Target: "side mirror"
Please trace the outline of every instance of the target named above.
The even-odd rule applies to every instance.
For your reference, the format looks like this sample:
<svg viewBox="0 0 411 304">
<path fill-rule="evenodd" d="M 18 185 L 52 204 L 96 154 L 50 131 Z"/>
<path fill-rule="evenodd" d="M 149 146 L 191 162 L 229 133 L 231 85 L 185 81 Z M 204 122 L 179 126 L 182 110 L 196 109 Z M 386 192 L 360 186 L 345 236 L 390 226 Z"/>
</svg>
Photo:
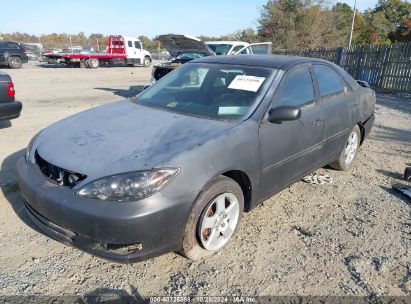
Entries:
<svg viewBox="0 0 411 304">
<path fill-rule="evenodd" d="M 269 122 L 274 123 L 278 123 L 282 121 L 290 121 L 299 119 L 301 116 L 301 109 L 297 107 L 293 106 L 278 106 L 280 107 L 273 108 L 269 110 L 268 115 L 269 113 L 268 120 Z"/>
</svg>

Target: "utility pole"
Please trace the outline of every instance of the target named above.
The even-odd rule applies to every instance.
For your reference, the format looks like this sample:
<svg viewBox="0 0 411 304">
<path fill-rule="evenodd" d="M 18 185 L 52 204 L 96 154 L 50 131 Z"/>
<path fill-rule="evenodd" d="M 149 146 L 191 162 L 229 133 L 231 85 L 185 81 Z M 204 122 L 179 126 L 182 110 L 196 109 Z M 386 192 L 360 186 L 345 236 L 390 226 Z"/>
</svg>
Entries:
<svg viewBox="0 0 411 304">
<path fill-rule="evenodd" d="M 354 0 L 354 6 L 352 22 L 351 27 L 349 42 L 349 48 L 351 48 L 353 32 L 354 28 L 355 18 L 356 10 L 356 6 L 357 0 Z"/>
</svg>

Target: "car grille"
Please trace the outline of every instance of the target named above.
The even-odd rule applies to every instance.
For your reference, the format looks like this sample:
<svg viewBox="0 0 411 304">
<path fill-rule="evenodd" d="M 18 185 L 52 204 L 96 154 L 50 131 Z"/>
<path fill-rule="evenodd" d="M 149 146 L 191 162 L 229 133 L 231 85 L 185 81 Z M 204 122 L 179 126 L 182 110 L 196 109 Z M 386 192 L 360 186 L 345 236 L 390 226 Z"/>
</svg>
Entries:
<svg viewBox="0 0 411 304">
<path fill-rule="evenodd" d="M 71 188 L 81 181 L 85 179 L 87 176 L 83 174 L 78 173 L 61 168 L 50 163 L 45 160 L 39 155 L 37 151 L 35 153 L 35 161 L 38 166 L 43 174 L 48 178 L 59 185 Z"/>
</svg>

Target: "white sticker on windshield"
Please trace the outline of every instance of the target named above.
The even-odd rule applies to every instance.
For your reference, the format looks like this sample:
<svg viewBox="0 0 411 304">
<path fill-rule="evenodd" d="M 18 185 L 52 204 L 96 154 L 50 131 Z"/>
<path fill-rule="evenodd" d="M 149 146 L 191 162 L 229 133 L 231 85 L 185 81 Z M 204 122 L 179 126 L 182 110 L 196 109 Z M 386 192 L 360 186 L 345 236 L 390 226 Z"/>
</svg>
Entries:
<svg viewBox="0 0 411 304">
<path fill-rule="evenodd" d="M 260 87 L 264 81 L 265 79 L 264 77 L 260 77 L 243 75 L 237 75 L 233 80 L 228 87 L 230 89 L 244 90 L 248 91 L 257 92 Z"/>
</svg>

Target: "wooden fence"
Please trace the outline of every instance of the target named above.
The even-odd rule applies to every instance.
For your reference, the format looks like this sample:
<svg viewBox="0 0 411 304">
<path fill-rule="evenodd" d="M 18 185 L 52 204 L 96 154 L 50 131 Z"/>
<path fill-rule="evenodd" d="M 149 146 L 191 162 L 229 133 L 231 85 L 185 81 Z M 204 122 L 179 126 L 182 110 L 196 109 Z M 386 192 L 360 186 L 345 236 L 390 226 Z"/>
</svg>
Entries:
<svg viewBox="0 0 411 304">
<path fill-rule="evenodd" d="M 273 49 L 273 54 L 291 55 L 320 58 L 333 62 L 339 65 L 343 68 L 356 79 L 366 81 L 372 86 L 376 88 L 405 92 L 411 92 L 411 43 L 405 43 L 403 44 L 397 44 L 377 46 L 371 45 L 363 45 L 348 47 L 313 49 L 299 49 L 285 50 Z"/>
</svg>

